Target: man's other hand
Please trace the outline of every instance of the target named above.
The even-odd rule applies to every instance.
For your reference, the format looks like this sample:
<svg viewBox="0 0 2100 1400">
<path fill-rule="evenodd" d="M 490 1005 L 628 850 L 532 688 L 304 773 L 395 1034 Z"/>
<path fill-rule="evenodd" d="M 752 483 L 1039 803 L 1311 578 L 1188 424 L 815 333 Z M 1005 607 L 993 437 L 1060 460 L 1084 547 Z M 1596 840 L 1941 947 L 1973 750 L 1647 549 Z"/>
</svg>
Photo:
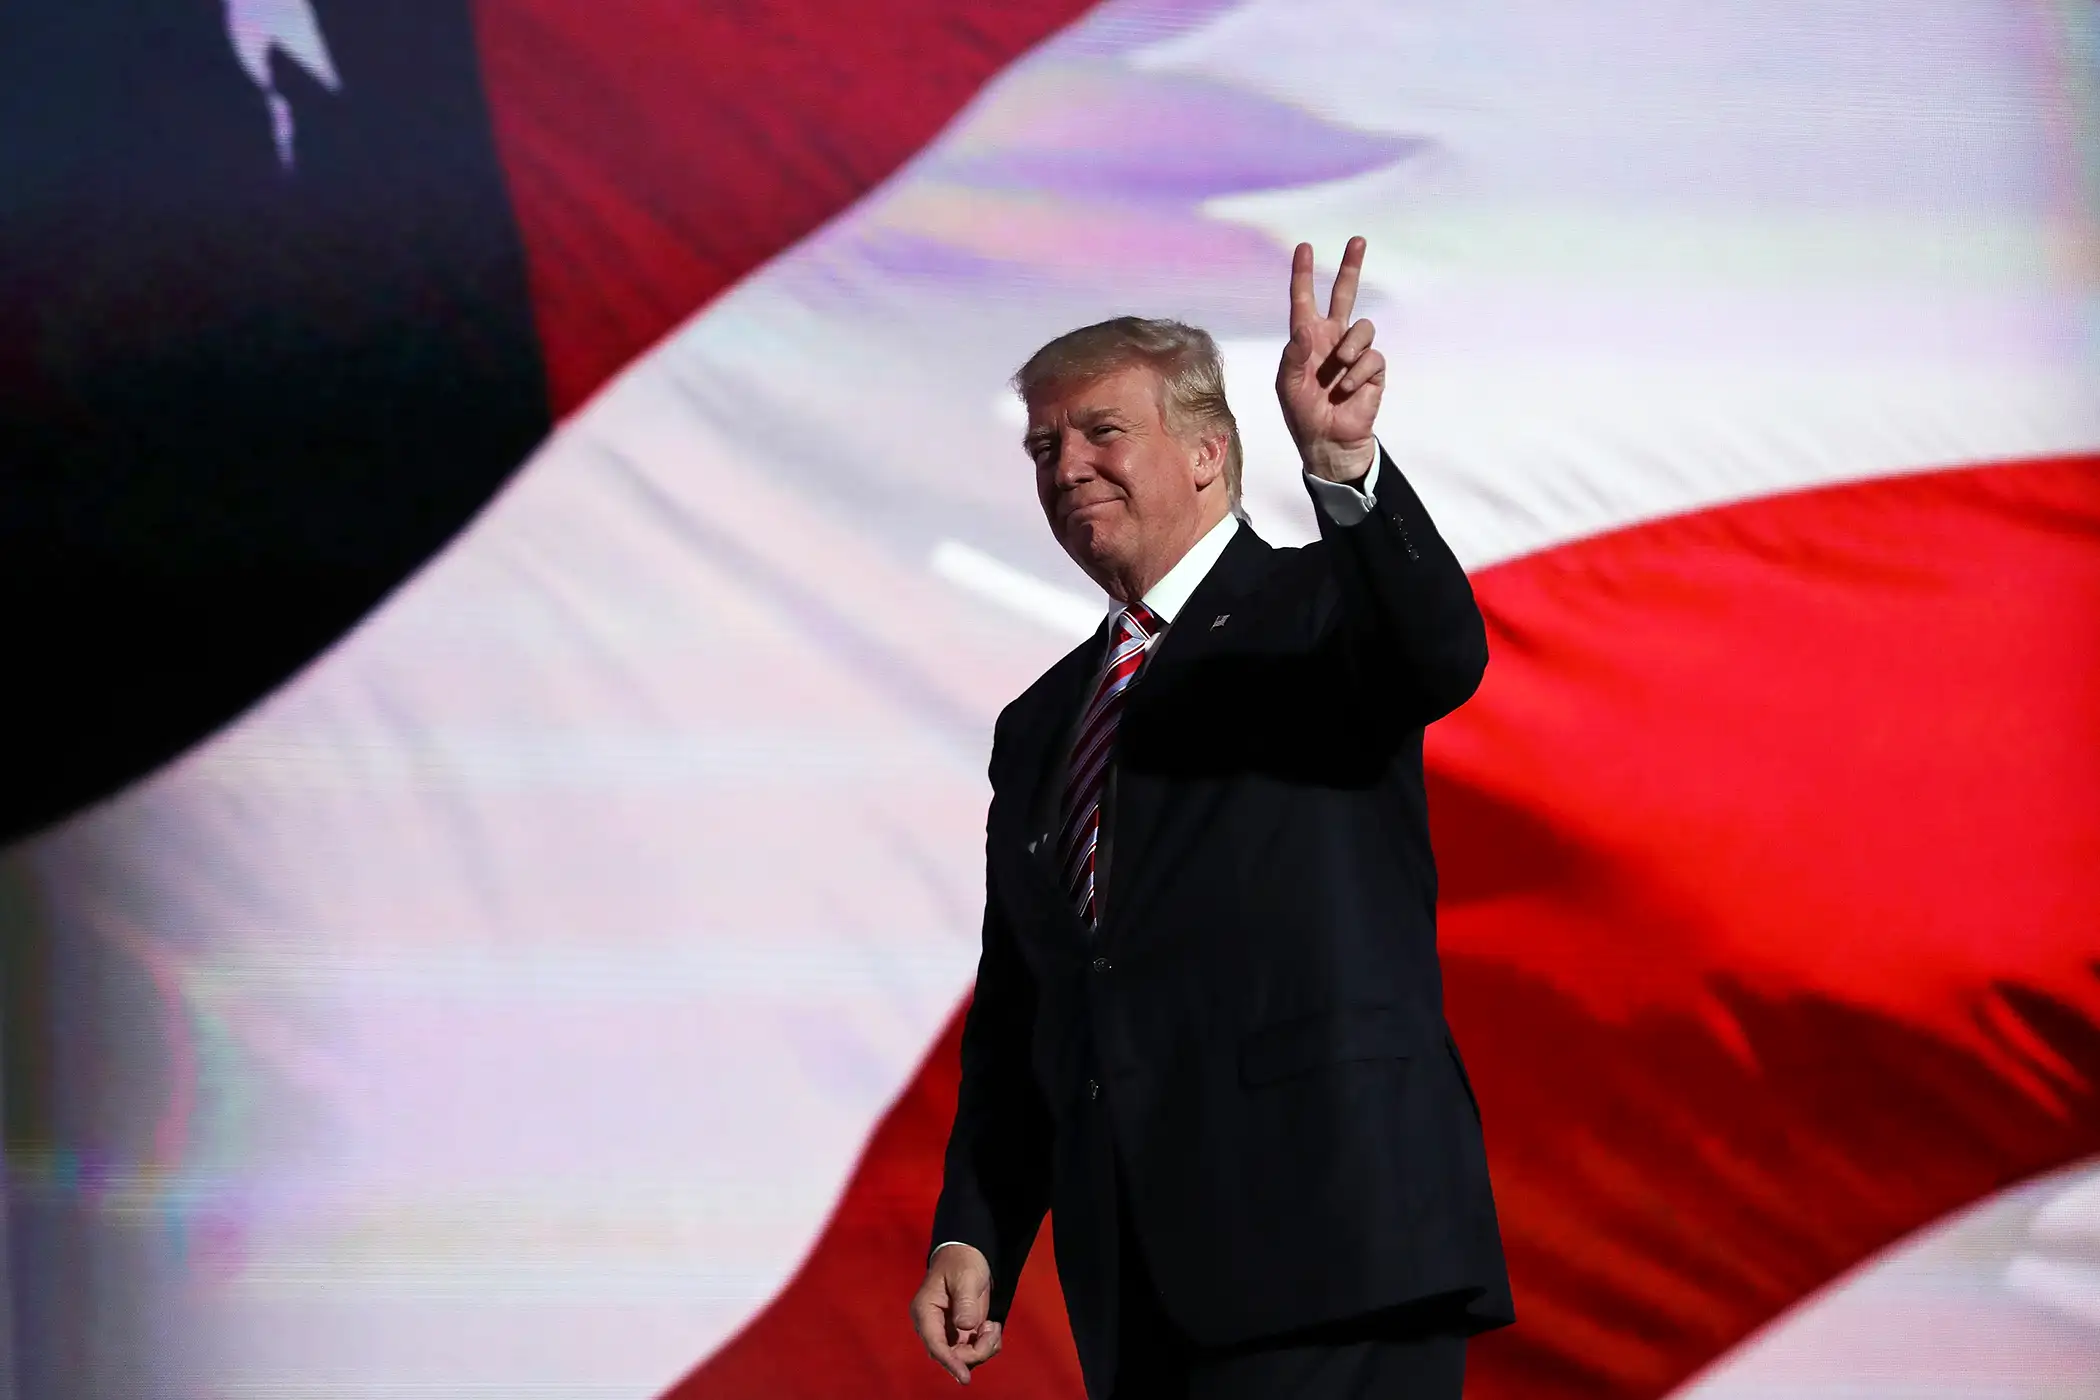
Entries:
<svg viewBox="0 0 2100 1400">
<path fill-rule="evenodd" d="M 1352 482 L 1362 478 L 1376 459 L 1377 446 L 1373 430 L 1386 379 L 1385 357 L 1372 346 L 1374 328 L 1370 320 L 1351 321 L 1366 245 L 1361 236 L 1350 239 L 1332 287 L 1327 314 L 1320 314 L 1315 297 L 1313 248 L 1301 243 L 1294 252 L 1290 291 L 1290 337 L 1279 366 L 1276 388 L 1285 419 L 1307 471 L 1330 482 Z"/>
<path fill-rule="evenodd" d="M 948 1244 L 939 1249 L 931 1260 L 926 1277 L 910 1305 L 914 1325 L 931 1358 L 959 1382 L 968 1385 L 972 1370 L 999 1353 L 1004 1328 L 988 1317 L 992 1273 L 985 1255 L 967 1244 Z"/>
</svg>

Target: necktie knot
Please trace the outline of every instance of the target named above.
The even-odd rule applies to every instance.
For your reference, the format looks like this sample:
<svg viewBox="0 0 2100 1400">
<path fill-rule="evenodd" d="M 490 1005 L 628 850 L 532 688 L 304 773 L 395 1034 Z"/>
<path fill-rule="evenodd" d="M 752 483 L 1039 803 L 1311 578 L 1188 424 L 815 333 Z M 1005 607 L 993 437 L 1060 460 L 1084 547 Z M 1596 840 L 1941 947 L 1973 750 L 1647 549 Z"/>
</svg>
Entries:
<svg viewBox="0 0 2100 1400">
<path fill-rule="evenodd" d="M 1139 601 L 1126 606 L 1118 614 L 1115 639 L 1118 644 L 1135 637 L 1148 643 L 1161 629 L 1161 621 L 1143 602 Z"/>
</svg>

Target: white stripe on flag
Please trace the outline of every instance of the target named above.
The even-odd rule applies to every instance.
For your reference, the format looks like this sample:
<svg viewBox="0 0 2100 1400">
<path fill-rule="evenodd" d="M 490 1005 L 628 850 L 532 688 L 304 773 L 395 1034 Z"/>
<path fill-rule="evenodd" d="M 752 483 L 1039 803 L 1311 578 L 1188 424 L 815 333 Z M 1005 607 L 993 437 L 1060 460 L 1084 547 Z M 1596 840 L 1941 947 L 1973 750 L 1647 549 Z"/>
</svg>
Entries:
<svg viewBox="0 0 2100 1400">
<path fill-rule="evenodd" d="M 930 567 L 937 575 L 1022 618 L 1077 641 L 1090 636 L 1102 621 L 1103 605 L 1043 581 L 973 547 L 951 540 L 940 543 L 929 558 Z"/>
</svg>

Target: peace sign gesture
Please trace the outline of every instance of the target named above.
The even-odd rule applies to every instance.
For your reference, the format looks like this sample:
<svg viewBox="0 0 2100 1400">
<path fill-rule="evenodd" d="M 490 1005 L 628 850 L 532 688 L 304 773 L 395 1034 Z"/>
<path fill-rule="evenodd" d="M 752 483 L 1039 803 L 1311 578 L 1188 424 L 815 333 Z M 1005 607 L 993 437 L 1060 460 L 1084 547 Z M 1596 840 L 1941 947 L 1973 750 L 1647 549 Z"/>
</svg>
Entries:
<svg viewBox="0 0 2100 1400">
<path fill-rule="evenodd" d="M 1361 478 L 1377 457 L 1373 429 L 1385 382 L 1385 359 L 1371 344 L 1376 329 L 1368 319 L 1350 323 L 1366 246 L 1363 237 L 1352 237 L 1332 287 L 1327 315 L 1321 317 L 1314 301 L 1313 246 L 1301 242 L 1294 251 L 1290 293 L 1290 338 L 1281 358 L 1276 385 L 1284 417 L 1307 470 L 1329 481 L 1348 482 Z"/>
</svg>

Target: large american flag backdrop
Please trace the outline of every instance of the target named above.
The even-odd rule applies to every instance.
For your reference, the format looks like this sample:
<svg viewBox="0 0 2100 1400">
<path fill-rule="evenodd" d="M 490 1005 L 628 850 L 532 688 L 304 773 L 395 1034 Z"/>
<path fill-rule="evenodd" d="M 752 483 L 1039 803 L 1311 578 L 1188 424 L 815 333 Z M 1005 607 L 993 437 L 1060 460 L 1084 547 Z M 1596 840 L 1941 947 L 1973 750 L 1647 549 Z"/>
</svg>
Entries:
<svg viewBox="0 0 2100 1400">
<path fill-rule="evenodd" d="M 1002 0 L 15 0 L 0 8 L 0 698 L 7 1327 L 0 1390 L 56 1397 L 865 1397 L 943 1392 L 909 1330 L 975 955 L 991 717 L 1101 614 L 1037 515 L 1005 374 L 1048 335 L 1123 310 L 1184 316 L 1218 333 L 1248 440 L 1251 517 L 1278 543 L 1314 530 L 1270 391 L 1291 243 L 1370 237 L 1365 298 L 1393 364 L 1381 432 L 1472 572 L 1494 653 L 1483 691 L 1428 738 L 1450 1016 L 1475 1066 L 1521 1322 L 1476 1347 L 1474 1396 L 2054 1400 L 2100 1383 L 2100 21 L 2084 0 Z M 991 1396 L 1080 1395 L 1048 1244 L 1030 1264 Z"/>
</svg>

